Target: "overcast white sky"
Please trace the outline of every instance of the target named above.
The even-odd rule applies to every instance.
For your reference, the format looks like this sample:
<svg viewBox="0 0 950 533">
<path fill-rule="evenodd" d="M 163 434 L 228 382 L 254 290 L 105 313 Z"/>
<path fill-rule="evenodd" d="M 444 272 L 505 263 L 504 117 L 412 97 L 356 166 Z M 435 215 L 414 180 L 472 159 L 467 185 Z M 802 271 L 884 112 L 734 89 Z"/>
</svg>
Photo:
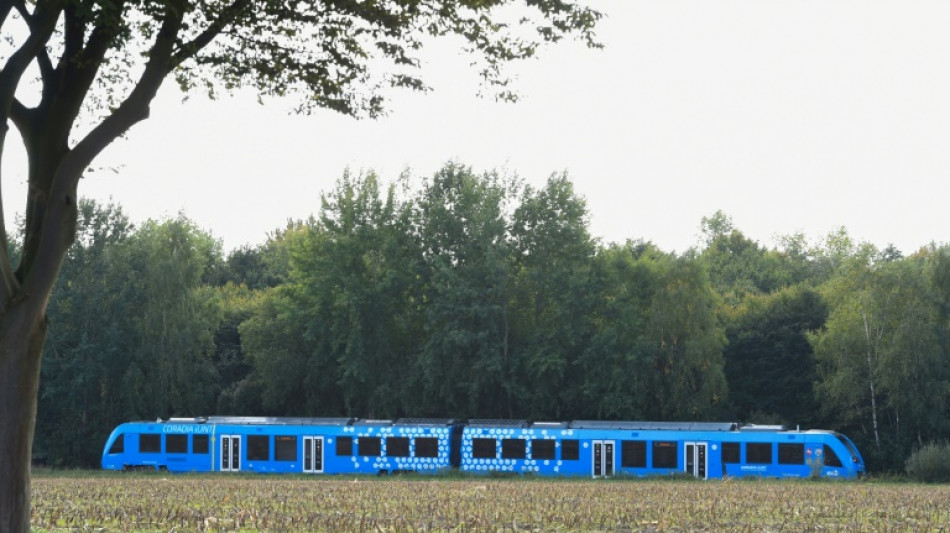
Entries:
<svg viewBox="0 0 950 533">
<path fill-rule="evenodd" d="M 926 244 L 950 239 L 950 1 L 731 0 L 605 0 L 596 3 L 607 15 L 598 32 L 607 48 L 597 51 L 570 42 L 545 50 L 538 59 L 514 68 L 523 100 L 515 105 L 476 99 L 477 77 L 449 45 L 433 51 L 425 72 L 434 94 L 399 93 L 386 119 L 357 121 L 328 112 L 307 116 L 289 115 L 293 101 L 258 106 L 251 96 L 209 102 L 198 94 L 183 104 L 174 86 L 159 95 L 151 117 L 103 154 L 96 163 L 119 171 L 90 173 L 80 186 L 80 195 L 119 203 L 135 221 L 174 215 L 180 210 L 231 248 L 259 243 L 289 218 L 304 218 L 318 211 L 320 193 L 329 190 L 346 169 L 374 169 L 388 181 L 410 166 L 417 175 L 430 175 L 450 159 L 484 170 L 504 168 L 539 186 L 551 173 L 566 170 L 589 206 L 592 233 L 606 242 L 637 238 L 652 240 L 665 250 L 681 252 L 697 243 L 700 219 L 722 208 L 746 235 L 770 246 L 775 236 L 802 231 L 815 241 L 842 224 L 857 238 L 882 246 L 892 242 L 907 254 Z M 22 209 L 23 170 L 10 168 L 3 189 L 7 212 Z"/>
</svg>

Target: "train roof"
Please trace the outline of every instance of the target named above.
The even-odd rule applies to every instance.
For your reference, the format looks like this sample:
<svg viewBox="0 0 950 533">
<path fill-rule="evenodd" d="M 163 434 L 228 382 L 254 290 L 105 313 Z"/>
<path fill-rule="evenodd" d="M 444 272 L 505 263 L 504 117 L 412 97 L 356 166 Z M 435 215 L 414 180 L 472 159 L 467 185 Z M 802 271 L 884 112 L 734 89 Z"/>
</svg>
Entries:
<svg viewBox="0 0 950 533">
<path fill-rule="evenodd" d="M 541 421 L 530 424 L 531 429 L 569 429 L 571 423 L 567 422 L 551 422 Z"/>
<path fill-rule="evenodd" d="M 667 422 L 645 421 L 604 421 L 581 420 L 570 423 L 571 429 L 630 430 L 661 430 L 682 431 L 686 430 L 697 431 L 734 431 L 739 428 L 739 424 L 727 422 Z"/>
<path fill-rule="evenodd" d="M 376 426 L 416 427 L 443 426 L 449 426 L 459 422 L 454 419 L 428 418 L 406 418 L 394 420 L 388 419 L 363 419 L 336 417 L 325 417 L 321 418 L 309 417 L 261 417 L 239 416 L 212 416 L 208 417 L 178 418 L 161 419 L 150 421 L 141 421 L 137 423 L 154 424 L 209 424 L 232 425 L 287 425 L 316 426 L 355 426 L 359 427 Z"/>
<path fill-rule="evenodd" d="M 206 418 L 206 422 L 216 424 L 253 425 L 312 425 L 327 426 L 350 425 L 354 422 L 354 418 L 320 418 L 298 417 L 249 417 L 227 416 L 214 416 Z M 170 422 L 176 420 L 170 418 Z"/>
<path fill-rule="evenodd" d="M 458 420 L 454 419 L 436 418 L 402 418 L 397 420 L 393 425 L 397 427 L 440 426 L 450 426 L 458 423 Z"/>
<path fill-rule="evenodd" d="M 365 419 L 337 417 L 262 417 L 240 416 L 212 416 L 205 417 L 160 419 L 153 421 L 141 421 L 137 423 L 155 424 L 287 425 L 312 426 L 354 426 L 358 427 L 377 426 L 406 427 L 445 427 L 460 424 L 475 428 L 571 429 L 622 430 L 699 431 L 783 432 L 789 431 L 785 425 L 767 425 L 745 424 L 733 422 L 690 422 L 577 420 L 568 422 L 558 421 L 543 421 L 533 422 L 523 419 L 471 419 L 464 421 L 448 418 Z"/>
<path fill-rule="evenodd" d="M 529 427 L 529 423 L 525 420 L 521 419 L 469 419 L 467 425 L 470 427 L 478 428 L 489 427 L 520 428 L 525 428 Z"/>
</svg>

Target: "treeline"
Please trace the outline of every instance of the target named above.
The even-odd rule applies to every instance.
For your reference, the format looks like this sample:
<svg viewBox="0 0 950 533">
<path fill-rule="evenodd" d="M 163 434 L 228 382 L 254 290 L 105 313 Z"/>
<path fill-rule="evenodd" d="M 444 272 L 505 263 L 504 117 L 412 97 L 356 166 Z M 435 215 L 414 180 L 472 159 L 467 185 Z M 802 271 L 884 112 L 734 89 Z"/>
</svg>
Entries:
<svg viewBox="0 0 950 533">
<path fill-rule="evenodd" d="M 834 428 L 854 437 L 874 470 L 897 469 L 916 446 L 950 437 L 950 247 L 929 245 L 910 255 L 853 242 L 842 228 L 813 246 L 801 235 L 786 236 L 771 250 L 744 236 L 722 212 L 701 220 L 704 243 L 681 254 L 662 251 L 646 240 L 604 245 L 589 235 L 587 208 L 565 175 L 552 176 L 540 190 L 496 173 L 477 174 L 465 166 L 450 164 L 415 187 L 407 176 L 386 187 L 372 174 L 346 175 L 322 199 L 319 216 L 277 230 L 264 244 L 223 254 L 218 241 L 184 217 L 133 227 L 119 206 L 82 201 L 78 233 L 49 306 L 50 332 L 44 357 L 34 458 L 50 465 L 95 466 L 109 430 L 123 420 L 211 414 L 388 417 L 408 416 L 561 419 L 731 420 Z"/>
</svg>

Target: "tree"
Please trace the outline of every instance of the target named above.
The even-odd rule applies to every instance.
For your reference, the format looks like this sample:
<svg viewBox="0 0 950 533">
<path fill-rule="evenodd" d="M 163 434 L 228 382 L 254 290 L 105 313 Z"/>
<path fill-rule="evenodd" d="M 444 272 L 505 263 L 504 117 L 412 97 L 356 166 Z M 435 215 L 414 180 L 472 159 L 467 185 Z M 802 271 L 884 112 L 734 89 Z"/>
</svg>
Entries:
<svg viewBox="0 0 950 533">
<path fill-rule="evenodd" d="M 425 263 L 425 324 L 426 342 L 420 353 L 418 371 L 424 378 L 425 404 L 469 416 L 513 417 L 517 379 L 511 372 L 519 365 L 512 359 L 508 314 L 510 263 L 510 248 L 507 241 L 507 225 L 503 205 L 507 193 L 501 178 L 492 174 L 477 176 L 467 167 L 450 163 L 437 173 L 427 187 L 419 204 L 419 231 Z"/>
<path fill-rule="evenodd" d="M 128 253 L 134 230 L 121 209 L 113 205 L 100 205 L 92 201 L 80 200 L 80 217 L 76 242 L 70 250 L 49 305 L 50 318 L 56 325 L 45 345 L 34 458 L 49 464 L 90 467 L 98 464 L 103 438 L 118 421 L 129 416 L 121 399 L 123 377 L 136 344 L 134 320 L 136 295 L 131 284 L 138 278 L 133 272 Z"/>
<path fill-rule="evenodd" d="M 738 309 L 738 314 L 726 328 L 728 343 L 724 351 L 725 371 L 728 380 L 730 400 L 740 420 L 759 423 L 777 421 L 785 423 L 813 423 L 816 409 L 813 391 L 814 383 L 817 379 L 813 351 L 806 334 L 823 326 L 828 314 L 827 306 L 818 293 L 808 288 L 797 286 L 769 295 L 747 297 Z"/>
<path fill-rule="evenodd" d="M 712 217 L 701 219 L 701 230 L 705 237 L 706 248 L 702 251 L 701 260 L 706 264 L 712 284 L 729 304 L 738 304 L 748 294 L 756 294 L 769 293 L 789 283 L 790 274 L 782 264 L 782 257 L 778 254 L 767 250 L 735 229 L 730 218 L 721 211 L 717 211 Z"/>
<path fill-rule="evenodd" d="M 694 420 L 710 416 L 720 410 L 726 401 L 727 387 L 723 368 L 722 351 L 726 342 L 725 334 L 715 313 L 717 297 L 701 264 L 686 258 L 674 258 L 668 262 L 656 280 L 657 289 L 651 300 L 644 341 L 650 346 L 654 382 L 652 387 L 655 418 L 663 420 Z"/>
<path fill-rule="evenodd" d="M 888 250 L 870 256 L 859 254 L 844 263 L 846 270 L 821 288 L 830 304 L 831 312 L 825 328 L 810 337 L 818 364 L 819 379 L 817 390 L 825 415 L 844 427 L 851 426 L 859 444 L 868 444 L 869 458 L 879 467 L 898 468 L 911 448 L 946 435 L 947 395 L 950 390 L 950 361 L 946 347 L 947 325 L 941 318 L 938 281 L 934 267 L 940 260 L 939 250 L 926 250 L 907 259 Z"/>
<path fill-rule="evenodd" d="M 577 196 L 567 175 L 552 175 L 541 190 L 526 187 L 519 206 L 514 210 L 511 237 L 513 252 L 513 295 L 511 299 L 512 351 L 519 354 L 524 367 L 519 369 L 518 378 L 533 385 L 521 391 L 526 409 L 521 416 L 555 419 L 564 418 L 576 408 L 579 398 L 571 396 L 578 389 L 568 386 L 577 354 L 582 352 L 589 336 L 588 317 L 594 301 L 590 294 L 590 276 L 596 245 L 588 232 L 587 209 L 584 200 Z"/>
<path fill-rule="evenodd" d="M 448 0 L 285 2 L 277 0 L 143 0 L 1 0 L 0 17 L 5 59 L 0 74 L 0 155 L 11 123 L 17 128 L 26 148 L 29 169 L 22 254 L 15 267 L 8 254 L 9 233 L 0 225 L 0 447 L 0 531 L 26 532 L 29 527 L 29 474 L 41 357 L 47 329 L 46 308 L 66 253 L 75 238 L 78 180 L 103 149 L 149 115 L 149 104 L 170 74 L 184 90 L 201 88 L 211 95 L 246 85 L 265 95 L 303 94 L 300 111 L 326 108 L 357 116 L 377 116 L 383 109 L 385 87 L 426 88 L 414 70 L 419 63 L 415 55 L 431 36 L 459 35 L 477 58 L 487 84 L 509 97 L 502 67 L 508 61 L 533 56 L 539 46 L 574 32 L 593 46 L 593 29 L 600 13 L 563 0 L 527 0 L 522 24 L 510 25 L 500 20 L 500 9 L 515 2 L 511 0 L 453 2 Z M 38 72 L 37 84 L 31 83 L 32 72 Z"/>
<path fill-rule="evenodd" d="M 211 337 L 221 315 L 218 292 L 203 284 L 208 265 L 218 256 L 216 242 L 183 218 L 161 222 L 148 222 L 134 231 L 120 209 L 84 200 L 80 201 L 80 229 L 76 244 L 71 248 L 49 306 L 50 320 L 57 325 L 46 342 L 37 422 L 36 447 L 41 459 L 57 465 L 94 466 L 98 464 L 100 448 L 110 429 L 123 420 L 209 412 L 219 386 L 211 355 Z"/>
<path fill-rule="evenodd" d="M 219 243 L 184 217 L 160 222 L 148 221 L 137 231 L 131 243 L 129 262 L 135 277 L 131 287 L 137 300 L 134 305 L 135 326 L 132 333 L 137 340 L 127 373 L 127 381 L 141 384 L 136 388 L 126 388 L 125 402 L 138 417 L 177 416 L 210 411 L 215 402 L 217 378 L 213 364 L 213 336 L 222 318 L 221 308 L 216 291 L 205 283 L 211 265 L 220 254 Z M 194 386 L 195 381 L 202 383 L 201 387 Z"/>
<path fill-rule="evenodd" d="M 650 348 L 643 338 L 648 318 L 649 302 L 656 290 L 656 280 L 668 256 L 649 243 L 629 242 L 622 246 L 610 245 L 598 251 L 593 265 L 590 286 L 591 297 L 597 299 L 588 317 L 591 331 L 584 350 L 578 355 L 567 384 L 569 398 L 576 398 L 574 416 L 579 418 L 648 419 L 654 415 L 650 408 L 652 398 L 651 384 L 653 370 L 650 361 Z"/>
</svg>

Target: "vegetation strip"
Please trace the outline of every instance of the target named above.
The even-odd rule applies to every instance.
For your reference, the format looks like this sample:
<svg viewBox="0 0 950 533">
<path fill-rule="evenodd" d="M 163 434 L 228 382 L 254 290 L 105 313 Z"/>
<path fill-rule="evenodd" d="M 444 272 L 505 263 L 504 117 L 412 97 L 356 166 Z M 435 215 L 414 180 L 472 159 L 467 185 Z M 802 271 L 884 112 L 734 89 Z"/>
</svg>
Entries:
<svg viewBox="0 0 950 533">
<path fill-rule="evenodd" d="M 296 477 L 123 475 L 67 476 L 40 474 L 33 481 L 32 525 L 35 531 L 297 531 L 403 531 L 484 530 L 519 531 L 584 530 L 623 531 L 766 530 L 797 531 L 821 529 L 840 531 L 898 530 L 950 531 L 950 487 L 905 484 L 757 481 L 700 482 L 671 480 L 557 481 L 531 479 L 300 478 Z"/>
</svg>

